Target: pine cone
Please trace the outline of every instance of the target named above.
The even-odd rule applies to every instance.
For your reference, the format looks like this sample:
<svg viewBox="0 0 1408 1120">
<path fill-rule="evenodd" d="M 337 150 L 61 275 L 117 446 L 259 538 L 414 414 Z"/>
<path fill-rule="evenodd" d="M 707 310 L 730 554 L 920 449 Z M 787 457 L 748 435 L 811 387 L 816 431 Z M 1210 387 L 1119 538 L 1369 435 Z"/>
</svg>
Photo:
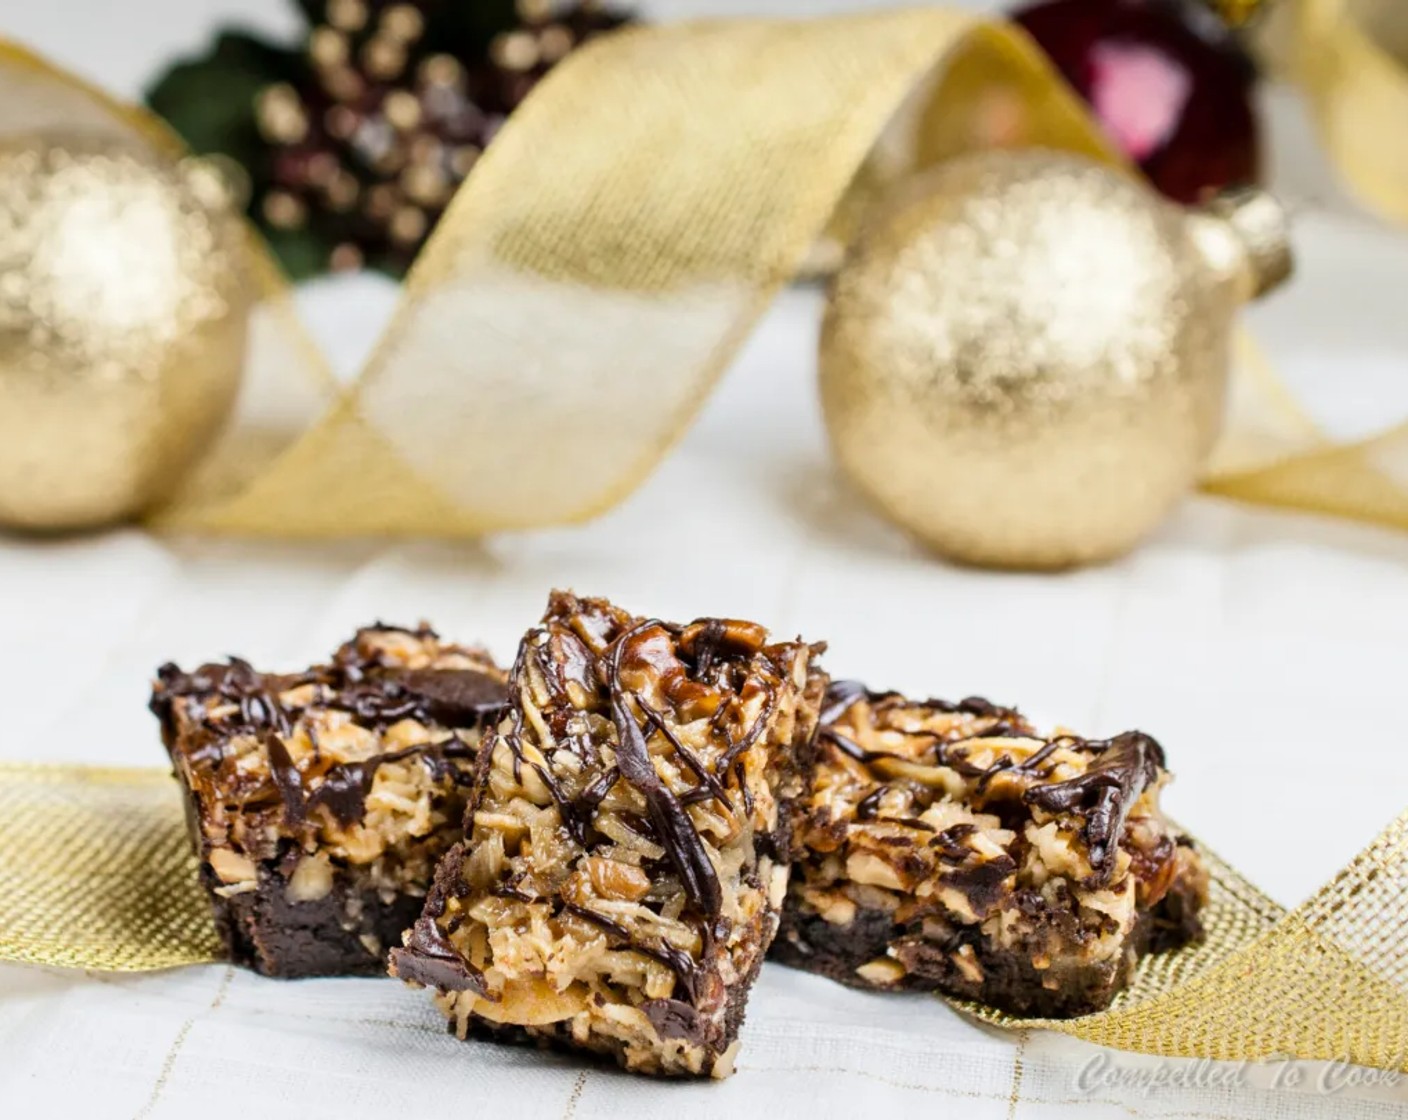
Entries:
<svg viewBox="0 0 1408 1120">
<path fill-rule="evenodd" d="M 495 24 L 493 6 L 445 0 L 330 0 L 324 5 L 306 4 L 314 20 L 299 76 L 266 86 L 257 98 L 256 121 L 268 148 L 261 173 L 254 173 L 253 213 L 274 234 L 310 234 L 326 251 L 325 268 L 342 269 L 372 266 L 400 276 L 412 261 L 453 194 L 505 120 L 550 69 L 585 40 L 626 23 L 628 18 L 587 1 L 566 6 L 519 0 L 512 18 Z"/>
</svg>

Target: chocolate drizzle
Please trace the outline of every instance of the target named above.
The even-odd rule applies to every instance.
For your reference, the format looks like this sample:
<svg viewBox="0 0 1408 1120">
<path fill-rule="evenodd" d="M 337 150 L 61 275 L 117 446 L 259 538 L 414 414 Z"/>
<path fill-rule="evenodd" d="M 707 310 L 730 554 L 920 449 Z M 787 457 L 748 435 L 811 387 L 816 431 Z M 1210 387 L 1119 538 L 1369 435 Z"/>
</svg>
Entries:
<svg viewBox="0 0 1408 1120">
<path fill-rule="evenodd" d="M 713 797 L 725 811 L 732 812 L 733 806 L 719 781 L 687 746 L 679 739 L 662 714 L 637 697 L 637 703 L 655 729 L 669 741 L 680 759 L 701 783 L 693 800 L 706 800 Z"/>
<path fill-rule="evenodd" d="M 863 821 L 873 819 L 877 816 L 882 798 L 889 790 L 888 786 L 883 784 L 878 786 L 857 803 L 855 811 L 856 818 Z"/>
<path fill-rule="evenodd" d="M 690 901 L 701 914 L 712 922 L 722 912 L 722 890 L 704 844 L 678 797 L 662 782 L 651 759 L 645 736 L 630 709 L 620 678 L 621 655 L 631 642 L 659 624 L 652 620 L 640 623 L 617 639 L 605 661 L 605 676 L 610 695 L 612 717 L 617 729 L 617 765 L 623 778 L 643 795 L 650 819 Z"/>
<path fill-rule="evenodd" d="M 162 722 L 169 743 L 175 736 L 173 704 L 179 699 L 187 700 L 186 716 L 196 724 L 185 729 L 185 763 L 213 775 L 225 761 L 231 740 L 242 735 L 257 735 L 268 756 L 269 777 L 283 803 L 285 823 L 295 828 L 306 824 L 312 807 L 323 805 L 343 827 L 363 819 L 366 799 L 380 766 L 419 754 L 437 780 L 463 780 L 459 769 L 448 760 L 471 757 L 474 751 L 457 736 L 443 743 L 426 743 L 362 760 L 334 765 L 320 775 L 321 756 L 315 739 L 312 763 L 305 774 L 294 761 L 287 746 L 301 715 L 284 707 L 278 695 L 309 685 L 316 689 L 308 705 L 347 712 L 361 725 L 377 731 L 405 718 L 461 730 L 479 729 L 501 716 L 508 698 L 503 679 L 488 668 L 405 668 L 362 653 L 361 640 L 364 634 L 398 629 L 424 640 L 435 636 L 426 627 L 414 631 L 377 624 L 341 648 L 332 663 L 295 675 L 260 674 L 241 658 L 230 658 L 227 664 L 208 664 L 188 673 L 169 663 L 161 667 L 149 706 Z M 236 711 L 213 716 L 211 710 L 232 705 Z"/>
<path fill-rule="evenodd" d="M 294 676 L 268 677 L 257 672 L 243 659 L 232 657 L 227 664 L 207 664 L 188 674 L 173 663 L 166 663 L 157 670 L 158 684 L 149 700 L 149 709 L 168 727 L 172 718 L 172 704 L 177 697 L 198 700 L 206 708 L 212 698 L 236 705 L 239 713 L 236 725 L 247 730 L 264 730 L 269 728 L 286 737 L 291 729 L 288 715 L 275 698 L 273 693 L 317 681 L 317 670 Z"/>
<path fill-rule="evenodd" d="M 431 914 L 435 907 L 428 903 L 425 914 L 413 925 L 403 948 L 392 950 L 390 954 L 391 973 L 399 978 L 445 991 L 473 991 L 482 996 L 487 993 L 483 974 L 462 956 L 441 930 L 438 924 L 439 913 Z"/>
<path fill-rule="evenodd" d="M 856 703 L 863 699 L 876 708 L 901 706 L 922 708 L 937 712 L 967 714 L 979 717 L 998 717 L 1015 713 L 1000 707 L 981 697 L 971 696 L 956 702 L 935 698 L 919 701 L 908 700 L 902 694 L 892 691 L 873 691 L 861 682 L 853 680 L 836 680 L 829 684 L 819 719 L 822 726 L 836 722 Z"/>
<path fill-rule="evenodd" d="M 307 807 L 324 806 L 343 827 L 359 822 L 365 815 L 365 804 L 377 772 L 382 765 L 413 757 L 421 758 L 430 769 L 432 776 L 440 780 L 461 780 L 460 771 L 447 763 L 450 758 L 471 759 L 475 757 L 475 749 L 456 737 L 444 742 L 420 744 L 359 761 L 338 764 L 326 771 L 314 792 L 306 800 Z"/>
<path fill-rule="evenodd" d="M 700 679 L 709 679 L 727 634 L 727 624 L 721 619 L 714 618 L 705 621 L 694 641 L 694 652 L 696 659 L 696 672 Z"/>
<path fill-rule="evenodd" d="M 1118 852 L 1118 842 L 1130 809 L 1145 787 L 1155 782 L 1164 763 L 1163 749 L 1153 738 L 1133 730 L 1104 741 L 1089 741 L 1083 745 L 1088 749 L 1097 749 L 1102 753 L 1084 773 L 1064 781 L 1031 787 L 1024 795 L 1024 801 L 1053 813 L 1080 813 L 1085 821 L 1083 832 L 1096 884 L 1108 881 L 1115 868 Z"/>
<path fill-rule="evenodd" d="M 383 725 L 406 719 L 463 727 L 481 725 L 497 717 L 507 702 L 507 689 L 496 676 L 473 669 L 410 669 L 387 668 L 373 671 L 376 675 L 344 685 L 336 691 L 327 706 L 351 712 L 359 721 L 373 725 Z"/>
<path fill-rule="evenodd" d="M 977 832 L 976 826 L 972 823 L 964 822 L 949 827 L 940 832 L 929 841 L 930 846 L 938 850 L 945 860 L 958 863 L 965 861 L 973 852 L 963 841 Z"/>
<path fill-rule="evenodd" d="M 405 668 L 358 660 L 344 647 L 334 664 L 291 676 L 259 674 L 244 660 L 232 657 L 226 665 L 207 664 L 188 674 L 169 662 L 158 670 L 159 683 L 150 700 L 151 711 L 165 721 L 175 698 L 194 698 L 208 707 L 212 697 L 238 706 L 238 716 L 221 723 L 226 732 L 272 730 L 286 739 L 292 732 L 292 721 L 276 695 L 306 685 L 318 685 L 323 695 L 318 702 L 331 709 L 346 711 L 366 727 L 381 727 L 406 718 L 465 729 L 484 726 L 501 716 L 507 701 L 507 689 L 501 678 L 491 671 L 469 668 Z"/>
<path fill-rule="evenodd" d="M 844 754 L 859 762 L 869 762 L 882 757 L 887 757 L 886 752 L 871 752 L 865 750 L 851 738 L 841 732 L 831 725 L 825 724 L 818 727 L 818 736 L 832 743 Z"/>
<path fill-rule="evenodd" d="M 1035 738 L 1037 733 L 1018 712 L 972 696 L 955 704 L 937 700 L 907 701 L 897 693 L 876 693 L 851 680 L 831 684 L 817 735 L 843 755 L 867 767 L 887 760 L 916 761 L 912 755 L 865 749 L 855 736 L 854 727 L 890 727 L 884 713 L 891 708 L 911 713 L 960 712 L 993 722 L 957 737 L 921 731 L 904 731 L 911 741 L 928 737 L 934 765 L 949 768 L 971 785 L 969 796 L 972 808 L 994 813 L 1020 832 L 1016 815 L 1021 811 L 1009 786 L 994 794 L 993 781 L 1003 773 L 1028 776 L 1033 783 L 1020 794 L 1023 804 L 1078 817 L 1092 872 L 1089 886 L 1103 885 L 1113 874 L 1128 812 L 1145 787 L 1156 781 L 1165 759 L 1156 741 L 1138 732 L 1128 732 L 1109 740 L 1090 741 L 1067 735 L 1050 739 L 1020 761 L 1012 752 L 1001 752 L 985 767 L 969 761 L 970 743 L 1007 737 Z M 879 765 L 870 775 L 878 784 L 855 804 L 854 819 L 859 822 L 878 820 L 896 824 L 908 822 L 879 815 L 881 799 L 891 784 L 904 789 L 906 779 Z M 1055 766 L 1052 757 L 1062 749 L 1095 756 L 1085 772 L 1065 781 L 1043 783 Z M 961 858 L 962 847 L 954 842 L 958 835 L 951 828 L 932 841 L 948 859 Z M 847 720 L 847 714 L 862 699 L 870 705 L 870 713 Z M 967 885 L 983 891 L 993 886 L 986 881 Z M 998 874 L 990 867 L 983 874 Z"/>
<path fill-rule="evenodd" d="M 646 1015 L 660 1039 L 681 1039 L 694 1045 L 701 1045 L 708 1029 L 705 1020 L 692 1005 L 675 999 L 652 999 L 642 1004 L 641 1009 Z"/>
<path fill-rule="evenodd" d="M 817 731 L 818 739 L 830 743 L 843 754 L 866 766 L 889 758 L 910 762 L 910 757 L 887 751 L 867 750 L 836 726 L 857 702 L 864 700 L 877 712 L 899 707 L 951 714 L 962 714 L 995 721 L 969 735 L 954 739 L 935 734 L 928 735 L 934 749 L 934 764 L 952 769 L 962 777 L 978 779 L 982 787 L 998 773 L 1015 765 L 1009 756 L 1000 756 L 990 767 L 982 768 L 969 763 L 961 752 L 964 744 L 975 739 L 1032 736 L 1034 731 L 1016 710 L 999 707 L 980 697 L 969 697 L 955 703 L 936 699 L 912 702 L 895 692 L 873 692 L 857 681 L 835 681 L 828 688 Z M 1043 758 L 1054 748 L 1048 747 L 1041 752 Z M 1025 766 L 1035 765 L 1030 759 Z"/>
<path fill-rule="evenodd" d="M 268 755 L 270 774 L 283 802 L 286 821 L 292 826 L 298 826 L 306 820 L 306 797 L 301 773 L 293 761 L 279 735 L 269 732 L 262 738 Z"/>
<path fill-rule="evenodd" d="M 569 902 L 563 902 L 563 909 L 599 927 L 619 943 L 616 948 L 627 949 L 649 957 L 671 969 L 691 1002 L 697 1001 L 698 993 L 698 968 L 689 954 L 671 944 L 647 945 L 633 940 L 627 930 L 618 923 L 607 917 L 589 909 Z"/>
<path fill-rule="evenodd" d="M 773 717 L 776 703 L 776 693 L 769 695 L 763 709 L 743 737 L 730 745 L 721 755 L 716 763 L 716 773 L 726 773 L 732 763 L 756 743 L 764 730 Z"/>
<path fill-rule="evenodd" d="M 607 769 L 574 798 L 567 795 L 548 767 L 531 764 L 558 808 L 564 829 L 584 849 L 592 842 L 591 820 L 615 782 L 623 779 L 642 794 L 648 810 L 639 830 L 664 848 L 691 905 L 703 920 L 707 938 L 722 911 L 722 890 L 704 844 L 685 807 L 710 798 L 730 812 L 734 810 L 721 781 L 676 735 L 664 715 L 621 684 L 623 658 L 664 667 L 672 688 L 683 692 L 696 687 L 666 647 L 656 648 L 661 638 L 668 640 L 680 630 L 653 619 L 636 622 L 610 607 L 599 618 L 580 611 L 576 599 L 554 597 L 547 617 L 570 617 L 570 626 L 552 628 L 546 641 L 525 639 L 509 678 L 514 689 L 523 688 L 530 657 L 558 703 L 567 703 L 566 681 L 575 680 L 586 692 L 588 683 L 604 686 L 617 733 L 616 766 Z M 660 778 L 650 755 L 648 737 L 631 709 L 634 701 L 652 730 L 666 737 L 682 765 L 700 781 L 696 789 L 678 797 Z M 695 624 L 695 677 L 701 675 L 700 662 L 717 672 L 721 648 L 726 644 L 727 624 Z M 517 704 L 508 708 L 509 727 L 499 738 L 511 751 L 516 782 L 521 782 L 523 765 L 523 713 Z M 729 752 L 735 757 L 755 742 L 765 722 L 766 712 L 740 743 L 729 743 Z M 581 759 L 595 755 L 595 748 L 574 742 L 571 752 Z M 563 723 L 556 712 L 544 716 L 552 723 Z M 592 654 L 588 642 L 603 648 L 600 654 Z M 554 729 L 567 740 L 565 724 Z"/>
<path fill-rule="evenodd" d="M 855 703 L 864 698 L 871 698 L 873 695 L 862 682 L 852 680 L 836 680 L 829 684 L 819 716 L 819 725 L 826 727 L 832 724 L 848 711 Z"/>
<path fill-rule="evenodd" d="M 584 847 L 589 824 L 601 803 L 621 776 L 619 769 L 613 766 L 604 771 L 587 786 L 578 797 L 563 807 L 564 823 Z"/>
</svg>

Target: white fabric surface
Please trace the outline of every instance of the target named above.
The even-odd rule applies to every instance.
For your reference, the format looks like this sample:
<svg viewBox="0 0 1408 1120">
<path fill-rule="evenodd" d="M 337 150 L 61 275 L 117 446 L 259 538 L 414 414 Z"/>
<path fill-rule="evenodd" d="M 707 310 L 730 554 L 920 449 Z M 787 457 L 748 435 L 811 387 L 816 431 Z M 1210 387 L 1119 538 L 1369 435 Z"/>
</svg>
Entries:
<svg viewBox="0 0 1408 1120">
<path fill-rule="evenodd" d="M 1135 555 L 1111 566 L 1052 577 L 955 570 L 922 554 L 867 510 L 831 469 L 812 387 L 816 294 L 784 296 L 687 439 L 641 493 L 590 527 L 469 542 L 305 545 L 151 537 L 135 530 L 47 543 L 0 538 L 0 757 L 160 765 L 163 757 L 144 703 L 153 667 L 238 653 L 261 665 L 294 667 L 325 654 L 362 622 L 430 620 L 448 635 L 485 641 L 504 658 L 555 584 L 616 597 L 635 610 L 685 617 L 714 612 L 760 618 L 777 631 L 828 639 L 832 672 L 928 693 L 981 693 L 1097 735 L 1137 725 L 1163 740 L 1179 778 L 1167 797 L 1174 814 L 1282 902 L 1292 905 L 1334 872 L 1403 806 L 1408 760 L 1399 732 L 1408 631 L 1408 535 L 1195 498 Z M 651 1084 L 567 1058 L 451 1040 L 425 995 L 388 981 L 273 982 L 217 965 L 149 976 L 103 976 L 0 967 L 0 1117 L 336 1118 L 402 1115 L 799 1117 L 939 1114 L 967 1118 L 1266 1118 L 1403 1116 L 1408 1082 L 1343 1086 L 1363 1072 L 1298 1065 L 1236 1069 L 1115 1055 L 1057 1036 L 1014 1037 L 971 1024 L 931 998 L 861 994 L 770 965 L 753 994 L 737 1076 L 722 1085 Z M 1337 432 L 1368 431 L 1408 411 L 1408 320 L 1401 311 L 1408 239 L 1344 214 L 1322 169 L 1309 160 L 1303 119 L 1277 103 L 1277 179 L 1302 205 L 1299 283 L 1249 315 L 1275 364 Z M 191 47 L 219 14 L 289 31 L 287 0 L 153 0 L 112 6 L 70 1 L 5 7 L 0 27 L 122 93 L 134 94 L 163 53 Z M 315 286 L 302 300 L 342 367 L 352 368 L 386 310 L 388 292 L 366 282 Z M 800 12 L 858 5 L 728 1 L 726 9 Z M 715 11 L 700 0 L 659 0 L 656 14 Z M 1194 1086 L 1139 1088 L 1137 1077 L 1182 1076 Z"/>
</svg>

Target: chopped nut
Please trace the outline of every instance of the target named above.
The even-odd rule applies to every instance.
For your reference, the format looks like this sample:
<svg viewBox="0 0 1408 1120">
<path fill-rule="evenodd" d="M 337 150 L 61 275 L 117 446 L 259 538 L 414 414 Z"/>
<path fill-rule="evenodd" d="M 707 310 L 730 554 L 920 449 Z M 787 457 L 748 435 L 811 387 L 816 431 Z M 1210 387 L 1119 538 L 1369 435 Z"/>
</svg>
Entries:
<svg viewBox="0 0 1408 1120">
<path fill-rule="evenodd" d="M 636 901 L 642 898 L 649 892 L 651 885 L 649 878 L 640 868 L 614 860 L 597 857 L 589 857 L 583 860 L 583 865 L 597 894 L 603 898 Z"/>
<path fill-rule="evenodd" d="M 893 985 L 902 980 L 906 974 L 903 966 L 897 961 L 887 958 L 877 958 L 860 966 L 855 969 L 856 974 L 869 983 L 881 987 Z"/>
<path fill-rule="evenodd" d="M 854 852 L 846 859 L 846 874 L 857 883 L 899 890 L 905 890 L 904 882 L 892 866 L 875 855 L 867 852 Z"/>
<path fill-rule="evenodd" d="M 785 899 L 789 876 L 789 868 L 784 863 L 773 868 L 772 876 L 768 884 L 768 901 L 771 906 L 780 909 Z"/>
<path fill-rule="evenodd" d="M 324 898 L 331 892 L 333 885 L 333 873 L 330 861 L 325 854 L 320 853 L 302 857 L 290 877 L 285 893 L 290 902 L 311 902 Z"/>
<path fill-rule="evenodd" d="M 680 648 L 686 653 L 696 654 L 698 644 L 703 641 L 736 653 L 750 654 L 762 650 L 767 643 L 768 631 L 756 623 L 730 619 L 700 621 L 684 628 L 679 639 Z"/>
<path fill-rule="evenodd" d="M 741 1047 L 741 1040 L 735 1040 L 715 1061 L 710 1072 L 712 1078 L 720 1080 L 731 1076 L 735 1069 L 736 1059 Z"/>
<path fill-rule="evenodd" d="M 980 984 L 984 980 L 985 974 L 971 945 L 965 944 L 950 956 L 958 970 L 966 979 L 975 984 Z"/>
<path fill-rule="evenodd" d="M 212 868 L 223 883 L 233 884 L 256 880 L 257 870 L 253 861 L 246 856 L 226 848 L 217 848 L 210 851 L 207 858 Z"/>
</svg>

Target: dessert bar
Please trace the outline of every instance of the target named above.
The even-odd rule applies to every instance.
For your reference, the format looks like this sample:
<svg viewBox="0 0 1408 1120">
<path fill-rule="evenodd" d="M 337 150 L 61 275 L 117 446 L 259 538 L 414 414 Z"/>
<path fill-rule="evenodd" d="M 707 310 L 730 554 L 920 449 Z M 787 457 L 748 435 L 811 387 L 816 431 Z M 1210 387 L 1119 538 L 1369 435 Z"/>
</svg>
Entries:
<svg viewBox="0 0 1408 1120">
<path fill-rule="evenodd" d="M 1177 945 L 1199 935 L 1198 911 L 1206 896 L 1207 875 L 1195 848 L 1161 813 L 1157 797 L 1168 776 L 1161 746 L 1139 731 L 1097 741 L 1066 734 L 1043 738 L 1018 712 L 974 698 L 954 703 L 872 693 L 852 682 L 836 682 L 826 697 L 808 791 L 794 810 L 796 857 L 775 958 L 859 987 L 933 990 L 1025 1015 L 1070 1016 L 1103 1009 L 1124 984 L 1139 954 Z"/>
<path fill-rule="evenodd" d="M 394 975 L 438 990 L 438 1001 L 456 1034 L 577 1048 L 612 1057 L 629 1070 L 658 1075 L 725 1075 L 730 1071 L 746 998 L 775 930 L 787 879 L 789 827 L 783 806 L 801 795 L 803 755 L 810 748 L 826 680 L 814 661 L 821 648 L 798 642 L 773 643 L 761 625 L 713 618 L 684 625 L 635 618 L 605 601 L 554 594 L 543 622 L 524 637 L 511 673 L 509 713 L 485 745 L 464 841 L 445 858 L 420 921 L 391 959 Z"/>
<path fill-rule="evenodd" d="M 429 627 L 407 630 L 379 625 L 359 631 L 328 663 L 291 676 L 259 673 L 238 658 L 185 673 L 170 664 L 161 669 L 150 700 L 178 778 L 185 789 L 188 821 L 220 935 L 232 960 L 270 976 L 293 977 L 385 972 L 385 952 L 417 918 L 440 857 L 459 838 L 482 730 L 499 716 L 506 698 L 505 675 L 483 652 L 442 642 Z"/>
</svg>

